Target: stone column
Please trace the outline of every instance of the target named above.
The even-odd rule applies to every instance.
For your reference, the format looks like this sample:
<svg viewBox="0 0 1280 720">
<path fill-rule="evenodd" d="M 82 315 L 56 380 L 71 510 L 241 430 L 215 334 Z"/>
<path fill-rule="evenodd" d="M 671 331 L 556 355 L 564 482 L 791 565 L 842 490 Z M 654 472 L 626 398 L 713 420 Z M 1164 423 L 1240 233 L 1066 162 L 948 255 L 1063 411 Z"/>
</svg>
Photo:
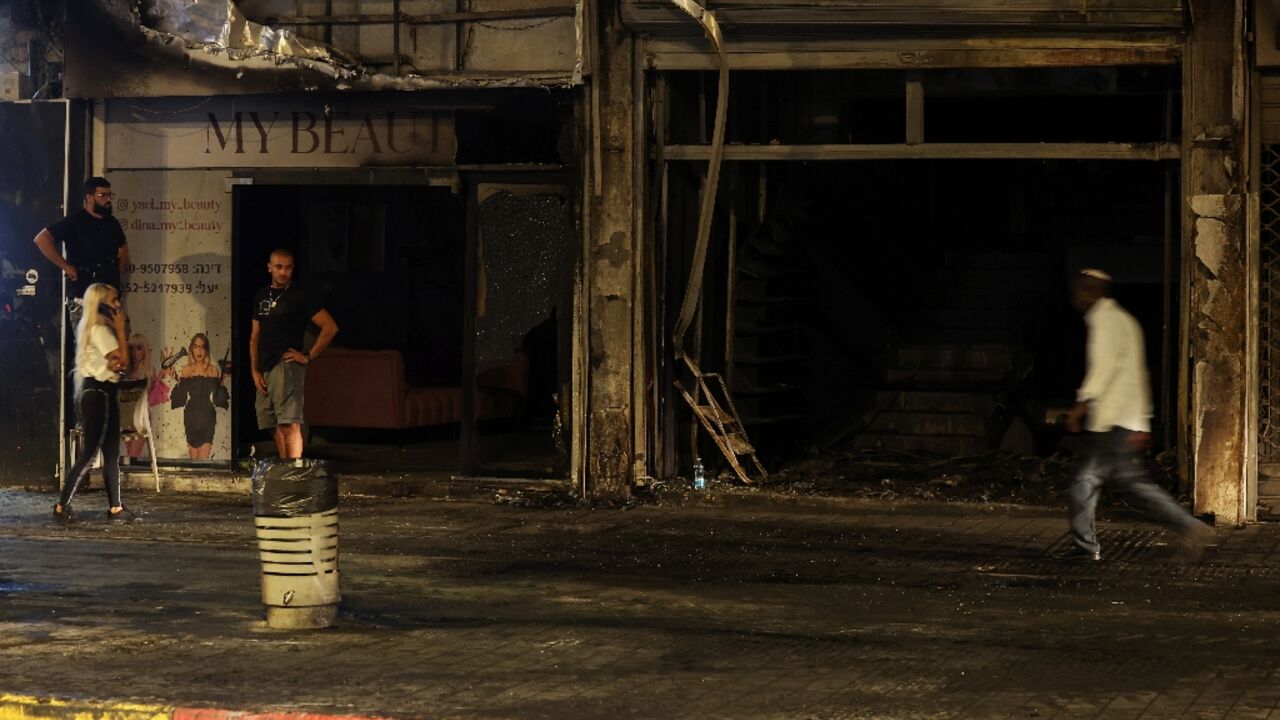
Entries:
<svg viewBox="0 0 1280 720">
<path fill-rule="evenodd" d="M 1241 0 L 1190 0 L 1191 22 L 1183 68 L 1183 213 L 1185 320 L 1189 397 L 1185 397 L 1183 441 L 1191 453 L 1195 512 L 1215 514 L 1219 522 L 1238 523 L 1246 517 L 1242 499 L 1245 493 L 1246 331 L 1248 280 L 1246 257 L 1244 104 L 1246 76 Z"/>
<path fill-rule="evenodd" d="M 618 0 L 601 0 L 596 4 L 595 41 L 597 49 L 588 91 L 599 95 L 587 104 L 591 134 L 586 145 L 591 183 L 588 209 L 590 216 L 585 272 L 589 275 L 587 334 L 589 346 L 586 492 L 590 499 L 615 502 L 630 499 L 634 450 L 632 391 L 633 311 L 636 294 L 633 278 L 635 236 L 633 210 L 635 200 L 633 134 L 633 37 L 620 21 Z"/>
</svg>

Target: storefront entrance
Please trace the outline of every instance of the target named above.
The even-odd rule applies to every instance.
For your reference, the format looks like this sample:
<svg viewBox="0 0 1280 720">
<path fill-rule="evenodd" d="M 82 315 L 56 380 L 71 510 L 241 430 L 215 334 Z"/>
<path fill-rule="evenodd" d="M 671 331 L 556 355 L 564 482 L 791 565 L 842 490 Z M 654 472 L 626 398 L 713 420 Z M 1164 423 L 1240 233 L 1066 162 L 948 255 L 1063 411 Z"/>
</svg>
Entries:
<svg viewBox="0 0 1280 720">
<path fill-rule="evenodd" d="M 978 70 L 736 73 L 732 85 L 726 149 L 699 319 L 685 350 L 696 354 L 699 367 L 725 374 L 743 425 L 766 465 L 776 469 L 816 451 L 879 452 L 941 457 L 978 456 L 1001 449 L 1027 454 L 1052 452 L 1064 436 L 1053 420 L 1071 404 L 1083 371 L 1084 324 L 1066 302 L 1069 274 L 1085 267 L 1103 267 L 1115 277 L 1114 295 L 1143 323 L 1161 447 L 1177 445 L 1180 251 L 1177 211 L 1177 70 L 1158 67 L 1075 70 Z M 689 267 L 716 83 L 700 73 L 665 73 L 656 82 L 664 164 L 655 265 L 668 271 L 662 289 L 668 326 L 674 325 Z M 685 468 L 693 455 L 717 456 L 704 438 L 699 450 L 686 441 L 689 411 L 673 393 L 666 399 L 665 458 Z M 668 354 L 663 388 L 680 379 L 681 365 Z"/>
<path fill-rule="evenodd" d="M 491 190 L 476 202 L 474 184 L 328 184 L 321 176 L 306 184 L 243 184 L 235 187 L 235 305 L 236 366 L 249 367 L 247 341 L 254 293 L 267 283 L 266 261 L 273 248 L 289 248 L 295 255 L 295 281 L 318 295 L 341 329 L 332 346 L 309 368 L 306 392 L 307 456 L 330 459 L 343 471 L 445 476 L 482 474 L 556 479 L 567 474 L 567 451 L 557 443 L 560 377 L 558 307 L 568 257 L 547 247 L 566 228 L 567 214 L 559 195 L 536 194 L 528 201 L 505 189 Z M 248 372 L 236 375 L 236 447 L 240 457 L 274 454 L 269 434 L 257 428 L 252 380 Z"/>
</svg>

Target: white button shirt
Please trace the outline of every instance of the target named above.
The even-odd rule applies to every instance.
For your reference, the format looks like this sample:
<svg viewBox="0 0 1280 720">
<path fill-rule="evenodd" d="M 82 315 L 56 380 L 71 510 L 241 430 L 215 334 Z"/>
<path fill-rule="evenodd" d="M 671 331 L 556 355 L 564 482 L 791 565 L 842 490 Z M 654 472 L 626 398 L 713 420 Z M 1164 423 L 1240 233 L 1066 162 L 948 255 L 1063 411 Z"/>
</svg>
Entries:
<svg viewBox="0 0 1280 720">
<path fill-rule="evenodd" d="M 1140 432 L 1150 432 L 1152 409 L 1142 329 L 1135 318 L 1110 298 L 1101 298 L 1084 314 L 1088 331 L 1086 376 L 1077 393 L 1077 401 L 1090 403 L 1085 428 L 1091 432 L 1105 432 L 1117 427 Z"/>
</svg>

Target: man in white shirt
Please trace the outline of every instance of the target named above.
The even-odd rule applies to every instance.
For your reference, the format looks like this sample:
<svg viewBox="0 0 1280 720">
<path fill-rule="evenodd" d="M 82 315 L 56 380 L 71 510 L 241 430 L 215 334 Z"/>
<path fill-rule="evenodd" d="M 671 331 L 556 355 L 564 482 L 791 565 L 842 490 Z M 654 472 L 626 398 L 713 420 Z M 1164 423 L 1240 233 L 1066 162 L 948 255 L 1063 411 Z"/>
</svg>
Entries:
<svg viewBox="0 0 1280 720">
<path fill-rule="evenodd" d="M 1125 494 L 1132 507 L 1179 534 L 1184 556 L 1199 556 L 1210 529 L 1187 512 L 1167 493 L 1151 482 L 1142 453 L 1149 447 L 1152 411 L 1142 329 L 1136 320 L 1109 296 L 1111 277 L 1101 270 L 1085 269 L 1072 282 L 1071 302 L 1084 316 L 1088 334 L 1085 377 L 1077 393 L 1077 403 L 1067 417 L 1067 428 L 1073 432 L 1088 431 L 1088 440 L 1080 455 L 1070 495 L 1070 527 L 1075 546 L 1074 558 L 1101 560 L 1094 524 L 1098 494 L 1107 481 Z"/>
</svg>

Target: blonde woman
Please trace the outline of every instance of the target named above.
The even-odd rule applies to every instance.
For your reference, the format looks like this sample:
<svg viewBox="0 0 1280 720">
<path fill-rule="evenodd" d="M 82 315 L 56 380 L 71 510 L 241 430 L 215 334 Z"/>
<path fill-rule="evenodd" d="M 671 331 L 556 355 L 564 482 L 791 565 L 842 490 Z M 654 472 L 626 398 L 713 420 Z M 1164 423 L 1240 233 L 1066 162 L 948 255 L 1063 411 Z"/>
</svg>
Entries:
<svg viewBox="0 0 1280 720">
<path fill-rule="evenodd" d="M 121 505 L 119 478 L 120 424 L 116 385 L 131 365 L 126 335 L 127 318 L 122 310 L 118 291 L 110 285 L 95 283 L 87 288 L 83 297 L 84 311 L 76 329 L 75 394 L 84 441 L 72 467 L 68 471 L 58 503 L 53 508 L 54 519 L 64 524 L 71 521 L 70 503 L 87 474 L 92 460 L 100 450 L 103 455 L 103 473 L 108 495 L 108 518 L 113 522 L 130 522 L 134 516 Z"/>
</svg>

